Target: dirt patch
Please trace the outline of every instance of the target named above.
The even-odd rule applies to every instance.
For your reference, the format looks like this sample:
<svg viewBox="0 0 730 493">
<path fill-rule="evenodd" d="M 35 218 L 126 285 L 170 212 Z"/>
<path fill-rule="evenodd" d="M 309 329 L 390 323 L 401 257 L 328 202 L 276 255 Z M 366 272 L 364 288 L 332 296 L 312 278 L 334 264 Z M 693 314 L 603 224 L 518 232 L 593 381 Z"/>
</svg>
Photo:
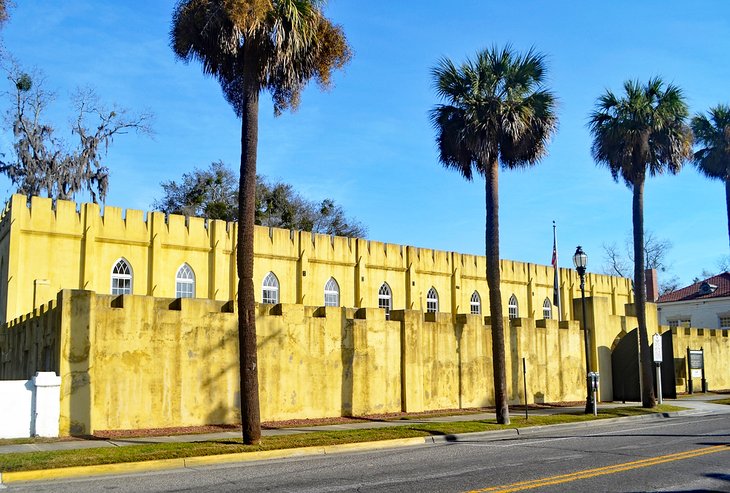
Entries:
<svg viewBox="0 0 730 493">
<path fill-rule="evenodd" d="M 141 429 L 129 430 L 99 430 L 94 433 L 94 437 L 102 439 L 131 438 L 147 437 L 166 436 L 193 434 L 199 434 L 216 433 L 241 430 L 241 425 L 207 425 L 203 426 L 194 426 L 182 427 L 160 428 Z"/>
<path fill-rule="evenodd" d="M 415 420 L 419 419 L 447 416 L 493 413 L 494 407 L 483 407 L 479 408 L 446 409 L 431 411 L 405 413 L 401 412 L 376 414 L 350 417 L 331 417 L 312 419 L 297 419 L 262 422 L 262 429 L 275 429 L 358 423 L 380 421 Z M 93 437 L 87 438 L 106 439 L 131 438 L 216 433 L 241 430 L 241 425 L 224 425 L 214 425 L 126 430 L 101 430 L 96 432 Z M 583 401 L 572 401 L 529 405 L 527 409 L 561 408 L 585 405 Z M 524 409 L 524 405 L 514 405 L 510 408 L 515 411 Z"/>
</svg>

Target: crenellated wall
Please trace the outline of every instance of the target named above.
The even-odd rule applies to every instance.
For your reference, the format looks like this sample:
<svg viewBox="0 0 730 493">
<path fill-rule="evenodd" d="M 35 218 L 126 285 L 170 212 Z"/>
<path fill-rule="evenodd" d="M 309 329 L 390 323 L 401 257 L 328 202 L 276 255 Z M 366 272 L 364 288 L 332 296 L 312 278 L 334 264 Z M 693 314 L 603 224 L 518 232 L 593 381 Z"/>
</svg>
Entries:
<svg viewBox="0 0 730 493">
<path fill-rule="evenodd" d="M 133 270 L 132 294 L 160 297 L 176 297 L 176 272 L 186 262 L 195 274 L 195 297 L 223 301 L 235 298 L 237 288 L 235 258 L 236 224 L 106 206 L 102 215 L 97 204 L 84 204 L 33 197 L 29 205 L 25 196 L 14 194 L 3 212 L 0 221 L 0 287 L 0 321 L 11 320 L 51 300 L 60 289 L 81 289 L 110 294 L 112 267 L 121 258 L 126 259 Z M 486 280 L 486 259 L 481 256 L 272 228 L 256 227 L 254 242 L 254 281 L 258 286 L 257 301 L 262 302 L 261 282 L 272 271 L 279 281 L 279 302 L 289 304 L 324 306 L 324 285 L 332 276 L 340 288 L 340 305 L 352 308 L 378 308 L 378 290 L 386 282 L 391 289 L 393 310 L 426 310 L 426 293 L 433 287 L 439 295 L 439 312 L 450 314 L 469 313 L 472 294 L 476 291 L 481 299 L 481 314 L 488 314 L 488 290 Z M 519 302 L 519 317 L 543 319 L 543 301 L 553 299 L 553 269 L 549 266 L 501 260 L 504 314 L 510 297 L 513 293 Z M 608 297 L 611 315 L 623 316 L 625 304 L 633 301 L 629 279 L 588 273 L 586 280 L 588 296 Z M 573 269 L 560 269 L 562 299 L 569 300 L 579 294 L 578 276 Z M 561 320 L 577 319 L 570 303 L 563 303 Z"/>
<path fill-rule="evenodd" d="M 52 303 L 7 324 L 0 333 L 0 379 L 25 379 L 40 369 L 57 372 L 61 377 L 61 434 L 87 434 L 98 430 L 156 428 L 239 422 L 237 318 L 233 302 L 199 299 L 176 299 L 129 295 L 98 295 L 91 291 L 62 290 Z M 494 403 L 490 317 L 469 314 L 425 313 L 411 309 L 393 310 L 388 321 L 383 310 L 370 308 L 315 307 L 299 304 L 257 305 L 257 328 L 261 417 L 266 421 L 490 406 Z M 507 386 L 510 405 L 524 402 L 522 358 L 526 360 L 527 402 L 581 401 L 584 397 L 584 333 L 578 322 L 519 318 L 505 321 Z M 607 315 L 610 299 L 592 296 L 586 300 L 593 369 L 601 372 L 600 401 L 612 400 L 610 352 L 619 338 L 635 327 L 634 317 Z M 730 339 L 725 331 L 682 329 L 674 331 L 675 362 L 680 379 L 686 346 L 705 349 L 707 379 L 712 389 L 730 388 L 727 362 L 730 357 Z"/>
<path fill-rule="evenodd" d="M 730 331 L 718 329 L 684 328 L 661 326 L 661 334 L 671 329 L 674 355 L 676 386 L 677 392 L 688 392 L 688 371 L 686 357 L 688 348 L 695 350 L 704 349 L 705 376 L 709 389 L 730 389 L 730 352 Z M 693 380 L 694 392 L 702 391 L 701 381 L 698 377 Z"/>
<path fill-rule="evenodd" d="M 61 374 L 61 434 L 86 434 L 98 430 L 167 427 L 239 422 L 237 319 L 232 302 L 195 299 L 175 299 L 128 295 L 114 296 L 79 290 L 62 290 L 53 303 L 6 325 L 0 336 L 0 379 L 23 378 L 41 368 Z M 387 321 L 383 310 L 279 304 L 257 306 L 257 326 L 261 414 L 264 421 L 485 406 L 494 403 L 491 354 L 491 329 L 482 316 L 427 313 L 415 310 L 394 310 Z M 510 403 L 523 402 L 521 358 L 527 358 L 529 402 L 580 400 L 583 362 L 581 349 L 582 334 L 576 322 L 546 320 L 516 319 L 507 324 L 507 371 Z"/>
<path fill-rule="evenodd" d="M 218 221 L 206 221 L 202 219 L 129 210 L 106 206 L 102 216 L 98 204 L 80 204 L 59 200 L 55 204 L 48 198 L 33 197 L 28 205 L 25 195 L 13 195 L 0 221 L 0 286 L 7 286 L 0 290 L 0 313 L 5 321 L 29 312 L 50 300 L 60 289 L 85 289 L 108 293 L 111 289 L 111 271 L 117 260 L 124 257 L 131 265 L 133 273 L 133 294 L 168 297 L 175 297 L 175 275 L 183 263 L 188 263 L 196 274 L 196 297 L 220 300 L 232 299 L 235 289 L 235 267 L 232 256 L 236 225 Z"/>
</svg>

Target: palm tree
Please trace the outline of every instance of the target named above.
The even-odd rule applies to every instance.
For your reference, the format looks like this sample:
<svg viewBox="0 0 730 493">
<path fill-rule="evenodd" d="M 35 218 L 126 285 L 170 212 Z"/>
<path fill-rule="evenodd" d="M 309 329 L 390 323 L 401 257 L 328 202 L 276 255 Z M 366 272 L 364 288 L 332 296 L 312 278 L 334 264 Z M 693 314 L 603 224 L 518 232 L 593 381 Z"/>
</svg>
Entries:
<svg viewBox="0 0 730 493">
<path fill-rule="evenodd" d="M 708 178 L 721 180 L 725 182 L 726 203 L 728 219 L 728 234 L 730 239 L 730 106 L 721 104 L 710 109 L 707 116 L 699 114 L 692 118 L 691 125 L 697 143 L 703 147 L 694 153 L 693 161 L 698 170 Z"/>
<path fill-rule="evenodd" d="M 645 287 L 644 220 L 643 211 L 644 185 L 646 177 L 668 172 L 674 174 L 678 172 L 683 164 L 691 155 L 692 135 L 687 123 L 688 109 L 682 91 L 672 84 L 665 85 L 658 76 L 642 86 L 638 81 L 625 81 L 624 86 L 625 95 L 619 97 L 609 90 L 599 98 L 594 111 L 590 116 L 589 127 L 593 137 L 592 154 L 597 163 L 607 167 L 616 181 L 621 177 L 633 193 L 633 234 L 635 303 L 638 322 L 642 381 L 642 403 L 644 407 L 654 407 L 656 403 L 653 386 L 651 357 L 649 351 L 645 306 L 646 298 Z"/>
<path fill-rule="evenodd" d="M 436 94 L 447 103 L 438 105 L 431 111 L 430 118 L 436 130 L 440 162 L 446 167 L 460 172 L 470 182 L 476 173 L 485 177 L 486 205 L 486 272 L 489 294 L 493 349 L 493 367 L 497 421 L 505 425 L 510 422 L 507 400 L 504 337 L 500 284 L 498 198 L 498 171 L 501 166 L 509 169 L 533 165 L 546 154 L 547 141 L 556 129 L 555 96 L 542 86 L 544 78 L 544 56 L 531 49 L 523 56 L 507 46 L 501 50 L 495 47 L 478 52 L 474 59 L 457 66 L 449 59 L 443 58 L 432 71 Z"/>
<path fill-rule="evenodd" d="M 272 93 L 275 114 L 298 106 L 301 89 L 314 77 L 323 87 L 330 86 L 332 70 L 343 67 L 352 55 L 342 30 L 323 16 L 321 0 L 181 0 L 174 9 L 170 36 L 172 47 L 177 57 L 186 62 L 196 60 L 201 63 L 204 73 L 212 75 L 219 81 L 224 95 L 242 121 L 237 245 L 238 297 L 238 320 L 241 391 L 241 411 L 244 443 L 251 444 L 260 441 L 260 420 L 258 388 L 253 270 L 253 232 L 254 228 L 259 96 L 263 89 Z"/>
</svg>

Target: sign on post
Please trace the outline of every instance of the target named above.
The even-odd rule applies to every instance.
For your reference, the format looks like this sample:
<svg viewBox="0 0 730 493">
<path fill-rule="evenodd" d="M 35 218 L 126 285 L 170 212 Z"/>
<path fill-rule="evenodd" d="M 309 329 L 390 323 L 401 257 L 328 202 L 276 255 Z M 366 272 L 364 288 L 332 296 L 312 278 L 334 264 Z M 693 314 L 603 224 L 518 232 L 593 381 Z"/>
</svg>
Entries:
<svg viewBox="0 0 730 493">
<path fill-rule="evenodd" d="M 693 350 L 687 347 L 687 360 L 689 373 L 688 384 L 688 389 L 689 393 L 693 393 L 692 378 L 701 378 L 702 388 L 702 392 L 707 392 L 707 383 L 705 378 L 704 359 L 704 352 L 702 347 L 698 350 Z"/>
<path fill-rule="evenodd" d="M 653 355 L 655 363 L 662 363 L 662 338 L 660 334 L 653 334 Z"/>
<path fill-rule="evenodd" d="M 690 365 L 690 369 L 697 369 L 701 370 L 704 366 L 703 357 L 703 350 L 689 350 Z"/>
<path fill-rule="evenodd" d="M 662 350 L 662 338 L 660 334 L 653 334 L 653 355 L 656 366 L 657 393 L 659 404 L 663 404 L 663 396 L 661 376 Z"/>
</svg>

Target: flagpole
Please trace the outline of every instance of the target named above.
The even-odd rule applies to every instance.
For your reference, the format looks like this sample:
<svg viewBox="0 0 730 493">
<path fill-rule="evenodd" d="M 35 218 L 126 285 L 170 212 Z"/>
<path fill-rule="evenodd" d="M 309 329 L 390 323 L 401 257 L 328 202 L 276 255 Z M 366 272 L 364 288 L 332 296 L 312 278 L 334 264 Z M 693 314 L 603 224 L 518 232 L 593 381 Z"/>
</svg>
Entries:
<svg viewBox="0 0 730 493">
<path fill-rule="evenodd" d="M 562 319 L 561 301 L 560 288 L 560 276 L 558 264 L 558 252 L 557 245 L 556 224 L 554 220 L 553 221 L 554 247 L 554 265 L 553 263 L 554 271 L 554 301 L 557 305 L 558 319 L 560 322 Z"/>
</svg>

